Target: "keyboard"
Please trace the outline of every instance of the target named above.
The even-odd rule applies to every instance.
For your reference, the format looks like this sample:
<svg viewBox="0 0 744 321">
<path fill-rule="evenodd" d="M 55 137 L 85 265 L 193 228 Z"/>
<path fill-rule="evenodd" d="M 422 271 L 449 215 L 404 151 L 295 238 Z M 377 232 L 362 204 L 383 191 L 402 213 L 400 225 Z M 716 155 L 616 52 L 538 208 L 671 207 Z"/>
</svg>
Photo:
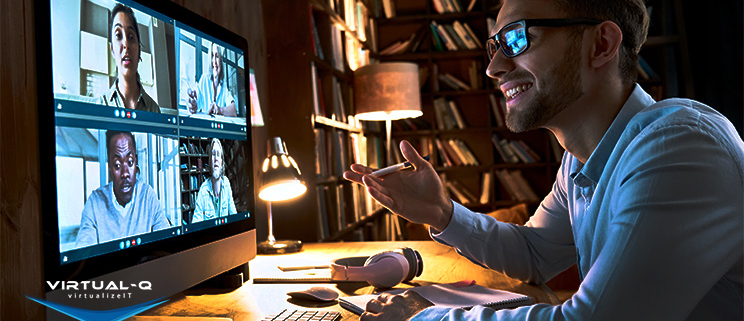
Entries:
<svg viewBox="0 0 744 321">
<path fill-rule="evenodd" d="M 335 321 L 340 320 L 341 313 L 336 311 L 320 310 L 291 310 L 285 309 L 280 313 L 276 315 L 270 315 L 265 317 L 262 321 Z"/>
</svg>

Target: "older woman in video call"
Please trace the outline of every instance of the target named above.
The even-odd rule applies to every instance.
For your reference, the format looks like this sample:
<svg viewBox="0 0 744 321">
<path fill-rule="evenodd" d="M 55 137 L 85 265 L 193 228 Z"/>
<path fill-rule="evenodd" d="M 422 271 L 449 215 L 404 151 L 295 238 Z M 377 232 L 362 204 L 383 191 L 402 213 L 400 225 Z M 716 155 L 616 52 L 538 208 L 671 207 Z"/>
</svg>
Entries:
<svg viewBox="0 0 744 321">
<path fill-rule="evenodd" d="M 107 92 L 101 99 L 101 103 L 108 106 L 139 110 L 159 113 L 160 109 L 158 105 L 144 90 L 139 80 L 138 67 L 141 57 L 141 50 L 140 35 L 137 22 L 132 9 L 122 4 L 118 4 L 111 10 L 111 23 L 109 31 L 109 40 L 111 44 L 111 50 L 117 69 L 117 79 Z"/>
<path fill-rule="evenodd" d="M 196 90 L 188 89 L 189 101 L 189 113 L 206 113 L 212 115 L 221 115 L 231 117 L 237 116 L 237 112 L 235 100 L 228 90 L 225 77 L 225 73 L 222 58 L 222 49 L 214 42 L 210 47 L 209 55 L 210 57 L 210 72 L 202 75 Z"/>
</svg>

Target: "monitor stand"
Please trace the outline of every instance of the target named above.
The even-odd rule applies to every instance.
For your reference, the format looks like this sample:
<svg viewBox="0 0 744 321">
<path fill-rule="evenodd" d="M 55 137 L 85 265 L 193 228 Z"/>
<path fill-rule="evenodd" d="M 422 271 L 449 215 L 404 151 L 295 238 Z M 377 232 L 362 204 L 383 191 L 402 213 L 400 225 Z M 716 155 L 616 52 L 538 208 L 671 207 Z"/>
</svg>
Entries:
<svg viewBox="0 0 744 321">
<path fill-rule="evenodd" d="M 249 280 L 249 263 L 247 262 L 234 268 L 217 275 L 198 284 L 187 290 L 186 294 L 193 291 L 202 292 L 207 289 L 210 292 L 230 292 L 240 287 Z"/>
</svg>

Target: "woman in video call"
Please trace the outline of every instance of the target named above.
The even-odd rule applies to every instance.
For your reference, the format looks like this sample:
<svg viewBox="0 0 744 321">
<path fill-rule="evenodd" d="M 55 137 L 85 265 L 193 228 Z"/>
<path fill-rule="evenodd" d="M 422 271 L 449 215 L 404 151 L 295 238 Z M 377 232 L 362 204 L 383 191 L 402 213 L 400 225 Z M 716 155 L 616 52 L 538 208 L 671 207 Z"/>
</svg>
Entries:
<svg viewBox="0 0 744 321">
<path fill-rule="evenodd" d="M 221 50 L 217 44 L 213 43 L 210 47 L 210 73 L 204 73 L 199 81 L 197 90 L 188 90 L 189 99 L 188 100 L 190 113 L 206 113 L 212 115 L 220 115 L 232 117 L 238 116 L 234 99 L 228 90 L 224 75 L 225 73 L 222 60 L 222 55 Z"/>
<path fill-rule="evenodd" d="M 114 83 L 101 99 L 102 104 L 113 107 L 118 107 L 160 113 L 160 109 L 158 105 L 144 90 L 139 80 L 138 65 L 141 60 L 141 52 L 140 35 L 137 22 L 133 10 L 129 7 L 118 3 L 111 11 L 111 25 L 109 29 L 109 40 L 111 44 L 111 51 L 117 67 L 117 77 Z"/>
</svg>

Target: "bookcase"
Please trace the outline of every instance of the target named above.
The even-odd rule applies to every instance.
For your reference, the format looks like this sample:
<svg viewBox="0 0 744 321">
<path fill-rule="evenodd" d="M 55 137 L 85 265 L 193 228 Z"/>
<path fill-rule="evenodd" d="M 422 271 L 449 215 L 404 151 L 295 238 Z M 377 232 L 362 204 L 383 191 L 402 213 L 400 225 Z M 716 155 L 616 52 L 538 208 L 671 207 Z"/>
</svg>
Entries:
<svg viewBox="0 0 744 321">
<path fill-rule="evenodd" d="M 638 70 L 639 74 L 638 81 L 643 88 L 657 100 L 672 97 L 684 97 L 694 99 L 694 88 L 682 4 L 681 0 L 648 0 L 646 4 L 650 19 L 648 38 L 641 49 Z"/>
<path fill-rule="evenodd" d="M 430 161 L 440 175 L 450 196 L 472 210 L 486 212 L 523 203 L 534 209 L 551 188 L 563 151 L 546 130 L 536 130 L 518 134 L 512 133 L 504 126 L 502 94 L 484 73 L 488 62 L 483 45 L 490 27 L 495 21 L 499 6 L 498 1 L 474 0 L 411 0 L 406 1 L 382 2 L 383 6 L 392 6 L 393 17 L 383 9 L 377 17 L 377 42 L 380 48 L 378 57 L 379 61 L 407 61 L 419 63 L 423 116 L 417 119 L 394 121 L 393 141 L 409 140 L 422 154 L 430 154 Z M 403 157 L 397 152 L 396 159 Z"/>
<path fill-rule="evenodd" d="M 209 156 L 208 154 L 210 141 L 206 138 L 196 137 L 181 137 L 179 140 L 179 152 L 180 162 L 182 217 L 185 223 L 190 223 L 195 208 L 197 194 L 201 185 L 209 176 Z"/>
<path fill-rule="evenodd" d="M 351 240 L 376 240 L 381 233 L 374 222 L 383 216 L 378 205 L 368 197 L 363 188 L 343 179 L 342 174 L 353 163 L 367 163 L 367 159 L 377 159 L 380 146 L 373 137 L 368 145 L 366 129 L 353 116 L 353 70 L 368 63 L 372 46 L 369 35 L 374 29 L 373 20 L 369 19 L 370 1 L 350 0 L 288 0 L 282 1 L 264 0 L 263 4 L 267 49 L 267 63 L 269 88 L 266 121 L 268 136 L 281 136 L 287 145 L 289 152 L 297 162 L 308 190 L 301 198 L 283 203 L 272 203 L 276 237 L 288 236 L 306 241 Z"/>
</svg>

